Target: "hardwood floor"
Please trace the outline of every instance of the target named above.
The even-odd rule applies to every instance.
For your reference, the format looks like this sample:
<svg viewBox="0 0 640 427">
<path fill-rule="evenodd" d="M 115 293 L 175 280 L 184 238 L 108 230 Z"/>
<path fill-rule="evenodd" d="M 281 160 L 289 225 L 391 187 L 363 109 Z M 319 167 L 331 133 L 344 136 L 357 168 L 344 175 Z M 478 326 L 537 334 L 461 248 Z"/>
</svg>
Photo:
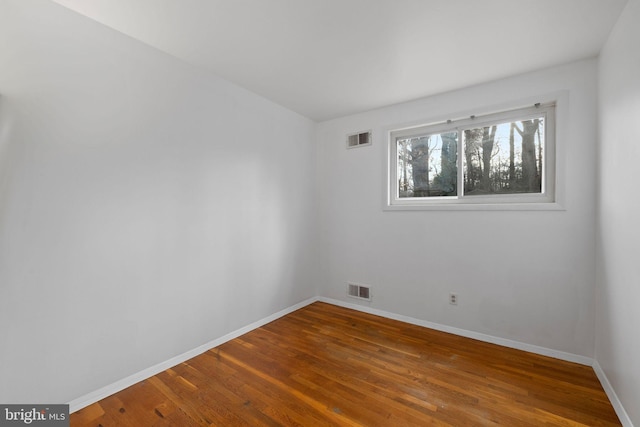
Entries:
<svg viewBox="0 0 640 427">
<path fill-rule="evenodd" d="M 295 426 L 335 425 L 340 426 L 475 426 L 493 425 L 516 426 L 620 426 L 619 421 L 592 368 L 444 333 L 323 303 L 316 302 L 72 414 L 70 426 Z"/>
</svg>

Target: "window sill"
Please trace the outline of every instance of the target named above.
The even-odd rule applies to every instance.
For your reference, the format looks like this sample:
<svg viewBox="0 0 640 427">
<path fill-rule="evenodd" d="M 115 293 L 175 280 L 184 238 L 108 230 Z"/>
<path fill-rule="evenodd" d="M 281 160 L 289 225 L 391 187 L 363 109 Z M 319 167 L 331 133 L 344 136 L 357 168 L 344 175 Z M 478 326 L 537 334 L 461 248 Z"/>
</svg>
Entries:
<svg viewBox="0 0 640 427">
<path fill-rule="evenodd" d="M 415 205 L 390 205 L 386 203 L 383 208 L 384 211 L 565 211 L 567 208 L 556 202 L 545 202 L 541 203 L 438 203 Z"/>
</svg>

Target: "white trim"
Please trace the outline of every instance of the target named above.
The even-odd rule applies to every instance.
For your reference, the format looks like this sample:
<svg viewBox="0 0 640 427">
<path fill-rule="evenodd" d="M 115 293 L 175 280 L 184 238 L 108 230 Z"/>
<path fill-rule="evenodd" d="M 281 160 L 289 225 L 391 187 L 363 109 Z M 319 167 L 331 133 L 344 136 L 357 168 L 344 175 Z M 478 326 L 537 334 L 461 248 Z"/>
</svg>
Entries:
<svg viewBox="0 0 640 427">
<path fill-rule="evenodd" d="M 566 211 L 565 207 L 559 203 L 555 202 L 510 203 L 495 203 L 491 204 L 485 203 L 453 202 L 439 204 L 431 199 L 431 203 L 427 203 L 411 205 L 385 205 L 383 208 L 384 211 Z"/>
<path fill-rule="evenodd" d="M 69 402 L 71 414 L 85 407 L 120 391 L 231 340 L 317 301 L 355 310 L 436 330 L 520 350 L 551 357 L 592 367 L 614 409 L 624 427 L 634 427 L 629 417 L 602 369 L 597 361 L 588 357 L 506 339 L 422 320 L 360 305 L 324 297 L 313 297 L 308 299 L 223 336 L 177 356 L 136 373 Z"/>
<path fill-rule="evenodd" d="M 499 104 L 491 107 L 479 108 L 472 112 L 452 114 L 445 116 L 440 115 L 431 119 L 383 127 L 382 132 L 387 142 L 384 146 L 384 160 L 383 211 L 471 210 L 498 211 L 565 211 L 563 182 L 564 168 L 564 153 L 563 144 L 557 144 L 564 136 L 564 125 L 561 121 L 565 116 L 568 103 L 568 91 L 560 91 L 549 94 Z M 442 133 L 452 129 L 463 128 L 471 122 L 476 126 L 518 116 L 517 112 L 523 112 L 526 118 L 534 111 L 542 111 L 545 115 L 545 139 L 543 185 L 543 192 L 531 194 L 510 194 L 473 196 L 465 195 L 460 191 L 463 184 L 461 177 L 463 171 L 460 145 L 462 141 L 458 141 L 458 196 L 452 196 L 421 198 L 399 198 L 396 193 L 397 187 L 397 157 L 393 135 L 406 136 L 426 134 Z"/>
<path fill-rule="evenodd" d="M 312 303 L 318 300 L 316 296 L 308 299 L 248 325 L 179 355 L 129 376 L 85 395 L 77 398 L 69 402 L 69 407 L 70 413 L 75 412 L 85 407 L 157 374 L 186 361 L 207 351 L 275 320 Z"/>
<path fill-rule="evenodd" d="M 410 317 L 396 314 L 373 308 L 323 297 L 321 297 L 317 300 L 327 303 L 368 313 L 395 320 L 440 331 L 499 345 L 506 347 L 533 353 L 579 364 L 589 366 L 593 366 L 593 359 L 588 357 L 551 349 L 521 342 L 502 338 L 476 332 L 448 326 Z"/>
<path fill-rule="evenodd" d="M 609 381 L 604 371 L 596 359 L 594 360 L 592 366 L 596 374 L 619 419 L 624 427 L 634 427 L 632 422 L 629 416 L 625 410 L 622 404 Z"/>
<path fill-rule="evenodd" d="M 630 418 L 597 360 L 584 356 L 520 342 L 439 324 L 389 312 L 370 307 L 319 296 L 318 301 L 359 311 L 432 329 L 503 346 L 508 347 L 579 364 L 592 367 L 615 411 L 623 427 L 634 427 Z"/>
</svg>

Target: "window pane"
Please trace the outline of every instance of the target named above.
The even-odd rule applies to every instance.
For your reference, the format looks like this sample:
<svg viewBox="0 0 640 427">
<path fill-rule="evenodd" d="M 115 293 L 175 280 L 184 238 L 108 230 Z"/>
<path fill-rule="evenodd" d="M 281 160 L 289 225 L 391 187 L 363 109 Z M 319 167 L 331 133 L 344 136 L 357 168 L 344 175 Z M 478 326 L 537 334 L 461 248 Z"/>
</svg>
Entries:
<svg viewBox="0 0 640 427">
<path fill-rule="evenodd" d="M 470 195 L 533 193 L 541 193 L 542 187 L 543 153 L 544 145 L 544 116 L 531 119 L 502 123 L 486 127 L 463 130 L 464 162 L 464 195 Z"/>
<path fill-rule="evenodd" d="M 396 140 L 398 159 L 397 163 L 398 197 L 403 198 L 422 197 L 457 196 L 457 150 L 458 136 L 457 132 L 451 132 Z"/>
</svg>

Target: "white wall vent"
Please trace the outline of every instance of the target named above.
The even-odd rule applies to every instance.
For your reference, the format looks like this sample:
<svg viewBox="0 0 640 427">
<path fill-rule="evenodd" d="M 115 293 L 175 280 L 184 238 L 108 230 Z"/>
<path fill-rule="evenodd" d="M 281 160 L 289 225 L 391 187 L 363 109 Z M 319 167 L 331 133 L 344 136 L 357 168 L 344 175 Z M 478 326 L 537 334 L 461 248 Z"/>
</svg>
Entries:
<svg viewBox="0 0 640 427">
<path fill-rule="evenodd" d="M 372 144 L 372 140 L 371 131 L 367 131 L 348 135 L 347 138 L 347 148 L 352 148 L 370 145 Z"/>
<path fill-rule="evenodd" d="M 351 283 L 347 283 L 347 295 L 351 297 L 369 301 L 371 301 L 371 294 L 370 287 L 363 285 Z"/>
</svg>

